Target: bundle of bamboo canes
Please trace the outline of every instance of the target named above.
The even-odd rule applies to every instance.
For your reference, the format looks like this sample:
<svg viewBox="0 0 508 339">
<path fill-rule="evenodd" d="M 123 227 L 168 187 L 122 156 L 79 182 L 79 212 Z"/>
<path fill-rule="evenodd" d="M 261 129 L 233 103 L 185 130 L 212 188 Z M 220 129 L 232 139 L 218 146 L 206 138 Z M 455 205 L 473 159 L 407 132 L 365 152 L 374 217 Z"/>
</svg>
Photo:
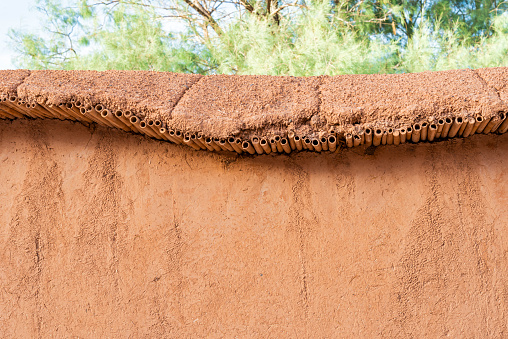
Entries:
<svg viewBox="0 0 508 339">
<path fill-rule="evenodd" d="M 133 133 L 141 134 L 148 137 L 190 147 L 195 150 L 224 151 L 252 154 L 267 154 L 276 153 L 287 154 L 300 151 L 335 152 L 342 148 L 365 147 L 385 145 L 399 145 L 408 142 L 432 142 L 449 138 L 468 137 L 474 134 L 506 133 L 508 129 L 508 119 L 504 112 L 490 117 L 474 116 L 463 114 L 455 116 L 433 117 L 400 127 L 384 125 L 380 122 L 375 126 L 357 127 L 352 131 L 338 132 L 341 128 L 334 126 L 326 133 L 318 135 L 298 135 L 291 130 L 284 134 L 267 137 L 252 136 L 244 139 L 237 137 L 220 138 L 172 129 L 161 121 L 147 118 L 142 119 L 131 111 L 112 111 L 99 104 L 95 106 L 77 101 L 57 105 L 49 105 L 42 102 L 26 102 L 13 95 L 0 94 L 0 119 L 53 119 L 77 121 L 87 123 L 93 123 Z"/>
</svg>

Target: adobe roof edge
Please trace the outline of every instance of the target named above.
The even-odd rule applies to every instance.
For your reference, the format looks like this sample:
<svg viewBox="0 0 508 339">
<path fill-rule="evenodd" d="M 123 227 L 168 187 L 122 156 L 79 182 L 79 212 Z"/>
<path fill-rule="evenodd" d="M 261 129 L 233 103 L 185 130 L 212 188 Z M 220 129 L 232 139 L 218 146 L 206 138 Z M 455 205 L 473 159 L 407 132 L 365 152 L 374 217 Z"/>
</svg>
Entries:
<svg viewBox="0 0 508 339">
<path fill-rule="evenodd" d="M 127 71 L 0 71 L 0 119 L 34 118 L 72 120 L 89 124 L 94 123 L 161 140 L 186 145 L 197 150 L 222 151 L 256 154 L 273 153 L 290 153 L 296 151 L 335 151 L 342 148 L 437 141 L 458 137 L 468 137 L 475 134 L 504 133 L 508 130 L 508 88 L 508 67 L 473 70 L 461 70 L 404 74 L 347 75 L 310 77 L 215 75 L 207 76 L 161 72 Z"/>
</svg>

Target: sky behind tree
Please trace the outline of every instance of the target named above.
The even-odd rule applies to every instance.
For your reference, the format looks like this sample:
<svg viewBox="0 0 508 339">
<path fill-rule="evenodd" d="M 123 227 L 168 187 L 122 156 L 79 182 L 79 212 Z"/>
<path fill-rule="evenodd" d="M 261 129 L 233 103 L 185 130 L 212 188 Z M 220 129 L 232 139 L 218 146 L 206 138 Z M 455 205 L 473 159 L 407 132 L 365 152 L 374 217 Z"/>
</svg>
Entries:
<svg viewBox="0 0 508 339">
<path fill-rule="evenodd" d="M 0 2 L 0 69 L 11 69 L 15 68 L 12 62 L 12 58 L 15 57 L 15 53 L 11 47 L 9 47 L 10 40 L 7 35 L 9 28 L 20 29 L 18 28 L 32 29 L 37 27 L 39 18 L 38 13 L 35 8 L 35 0 L 19 0 L 7 1 L 5 0 Z"/>
</svg>

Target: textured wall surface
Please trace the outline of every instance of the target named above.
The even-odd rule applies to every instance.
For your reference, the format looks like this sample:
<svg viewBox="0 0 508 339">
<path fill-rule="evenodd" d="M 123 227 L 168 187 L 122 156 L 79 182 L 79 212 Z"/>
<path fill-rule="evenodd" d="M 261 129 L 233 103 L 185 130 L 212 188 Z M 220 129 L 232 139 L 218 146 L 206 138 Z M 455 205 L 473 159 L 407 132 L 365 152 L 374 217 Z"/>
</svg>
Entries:
<svg viewBox="0 0 508 339">
<path fill-rule="evenodd" d="M 265 338 L 304 337 L 506 337 L 508 320 L 508 247 L 507 204 L 508 136 L 479 135 L 432 144 L 385 146 L 367 154 L 361 147 L 334 154 L 263 155 L 255 157 L 202 152 L 101 127 L 91 130 L 77 123 L 25 119 L 0 122 L 0 338 L 43 337 L 261 337 Z"/>
<path fill-rule="evenodd" d="M 399 144 L 405 140 L 414 142 L 459 137 L 467 137 L 476 133 L 506 133 L 508 129 L 506 93 L 508 81 L 508 67 L 473 69 L 418 73 L 351 75 L 308 77 L 241 75 L 202 75 L 141 71 L 96 71 L 14 70 L 0 71 L 0 119 L 33 118 L 46 118 L 96 123 L 180 144 L 187 133 L 189 139 L 187 145 L 194 148 L 212 151 L 217 148 L 234 152 L 269 154 L 275 150 L 256 148 L 254 138 L 266 138 L 265 143 L 278 136 L 291 146 L 291 150 L 278 148 L 279 153 L 301 150 L 301 146 L 292 145 L 292 138 L 310 139 L 306 149 L 319 151 L 328 149 L 326 137 L 331 136 L 340 143 L 353 147 L 360 145 Z M 376 131 L 388 134 L 380 144 L 370 139 Z M 217 147 L 209 147 L 205 140 L 209 138 L 219 138 Z M 220 138 L 234 139 L 221 145 Z M 239 149 L 233 149 L 236 142 Z"/>
</svg>

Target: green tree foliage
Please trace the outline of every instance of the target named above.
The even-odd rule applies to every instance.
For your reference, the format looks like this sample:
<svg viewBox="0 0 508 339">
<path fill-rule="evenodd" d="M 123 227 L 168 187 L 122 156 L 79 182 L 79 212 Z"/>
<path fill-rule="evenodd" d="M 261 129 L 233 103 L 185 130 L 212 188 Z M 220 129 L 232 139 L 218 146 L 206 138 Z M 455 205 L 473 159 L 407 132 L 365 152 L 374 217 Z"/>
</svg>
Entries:
<svg viewBox="0 0 508 339">
<path fill-rule="evenodd" d="M 291 75 L 302 76 L 326 74 L 412 72 L 418 71 L 507 65 L 508 31 L 507 2 L 488 0 L 335 0 L 328 2 L 298 0 L 294 1 L 276 0 L 35 0 L 46 19 L 39 34 L 14 30 L 10 32 L 12 44 L 18 53 L 17 66 L 35 69 L 129 69 L 186 72 L 206 74 L 217 73 Z"/>
<path fill-rule="evenodd" d="M 232 25 L 225 30 L 222 36 L 214 41 L 215 45 L 209 46 L 218 66 L 218 72 L 223 73 L 256 74 L 268 74 L 272 75 L 287 74 L 298 76 L 350 73 L 373 73 L 388 72 L 393 65 L 396 46 L 392 43 L 383 43 L 378 39 L 371 39 L 361 38 L 330 13 L 330 4 L 310 4 L 305 12 L 295 17 L 281 17 L 276 25 L 270 18 L 259 18 L 253 15 L 247 15 L 245 19 Z"/>
<path fill-rule="evenodd" d="M 112 10 L 99 12 L 95 7 L 87 5 L 85 1 L 81 1 L 77 7 L 65 6 L 56 0 L 38 0 L 38 9 L 47 15 L 48 20 L 41 35 L 11 30 L 10 34 L 14 46 L 21 57 L 17 62 L 19 66 L 35 69 L 89 69 L 104 70 L 108 69 L 163 70 L 181 72 L 205 73 L 207 65 L 202 64 L 200 55 L 193 50 L 198 47 L 188 43 L 186 34 L 176 34 L 165 31 L 152 8 L 135 5 L 128 6 L 121 3 Z"/>
<path fill-rule="evenodd" d="M 108 14 L 110 23 L 106 28 L 97 29 L 89 36 L 81 36 L 81 45 L 90 45 L 94 48 L 92 53 L 84 53 L 80 57 L 71 58 L 65 67 L 72 69 L 90 69 L 105 70 L 109 69 L 132 70 L 166 70 L 180 72 L 202 73 L 205 71 L 198 55 L 192 51 L 192 47 L 185 48 L 187 36 L 183 35 L 179 38 L 173 34 L 164 31 L 160 22 L 156 21 L 155 14 L 150 10 L 140 10 L 130 13 L 125 6 L 120 6 L 118 9 Z"/>
<path fill-rule="evenodd" d="M 461 39 L 455 34 L 455 30 L 443 30 L 438 27 L 433 27 L 428 23 L 422 24 L 410 40 L 404 51 L 402 58 L 402 70 L 409 72 L 417 72 L 427 70 L 441 70 L 465 68 L 474 68 L 504 66 L 508 66 L 508 13 L 502 13 L 493 20 L 491 36 L 482 36 L 476 43 L 472 44 L 468 43 L 468 40 Z"/>
</svg>

